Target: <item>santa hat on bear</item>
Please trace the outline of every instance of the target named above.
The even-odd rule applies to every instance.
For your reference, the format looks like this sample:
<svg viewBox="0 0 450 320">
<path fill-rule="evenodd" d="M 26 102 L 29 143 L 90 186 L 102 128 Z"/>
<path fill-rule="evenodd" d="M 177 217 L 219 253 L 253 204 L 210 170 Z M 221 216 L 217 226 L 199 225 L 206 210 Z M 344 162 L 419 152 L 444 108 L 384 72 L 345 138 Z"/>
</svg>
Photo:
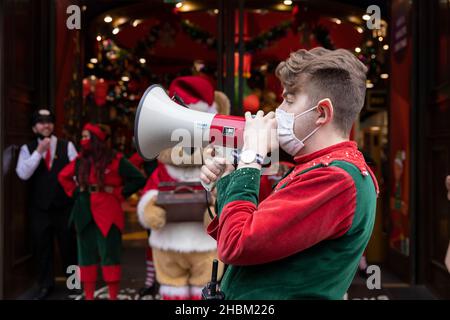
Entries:
<svg viewBox="0 0 450 320">
<path fill-rule="evenodd" d="M 191 109 L 204 112 L 212 113 L 229 114 L 229 105 L 227 111 L 225 105 L 216 103 L 217 92 L 215 92 L 213 87 L 209 81 L 199 76 L 182 76 L 184 77 L 179 77 L 173 80 L 169 88 L 169 94 L 171 97 L 176 96 L 180 97 L 187 106 Z"/>
</svg>

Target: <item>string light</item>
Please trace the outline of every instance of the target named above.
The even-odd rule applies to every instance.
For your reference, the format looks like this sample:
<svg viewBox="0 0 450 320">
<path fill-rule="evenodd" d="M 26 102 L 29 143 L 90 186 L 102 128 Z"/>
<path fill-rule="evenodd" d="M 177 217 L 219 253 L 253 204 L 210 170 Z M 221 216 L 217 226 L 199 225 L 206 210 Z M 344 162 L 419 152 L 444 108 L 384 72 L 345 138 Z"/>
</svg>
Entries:
<svg viewBox="0 0 450 320">
<path fill-rule="evenodd" d="M 104 22 L 109 23 L 111 23 L 113 20 L 111 16 L 107 16 L 104 18 Z"/>
<path fill-rule="evenodd" d="M 90 61 L 93 65 L 94 64 L 98 63 L 98 59 L 96 58 L 91 58 Z"/>
<path fill-rule="evenodd" d="M 116 27 L 116 29 L 115 27 L 112 32 L 115 36 L 116 35 L 119 33 L 120 29 Z"/>
<path fill-rule="evenodd" d="M 141 64 L 145 64 L 146 63 L 146 59 L 144 58 L 140 58 L 139 61 Z"/>
<path fill-rule="evenodd" d="M 122 81 L 127 82 L 130 80 L 128 76 L 124 76 L 120 79 L 122 79 Z"/>
<path fill-rule="evenodd" d="M 388 50 L 389 49 L 389 45 L 385 44 L 383 47 L 384 50 Z"/>
<path fill-rule="evenodd" d="M 292 0 L 284 0 L 283 3 L 284 5 L 288 6 L 292 5 L 293 1 L 292 3 Z"/>
<path fill-rule="evenodd" d="M 386 73 L 382 74 L 380 76 L 381 79 L 388 79 L 389 77 L 390 76 Z"/>
<path fill-rule="evenodd" d="M 380 36 L 378 39 L 381 43 L 382 42 L 384 38 Z"/>
<path fill-rule="evenodd" d="M 175 7 L 179 9 L 183 6 L 183 2 L 177 2 L 175 6 L 177 6 Z"/>
<path fill-rule="evenodd" d="M 133 27 L 137 27 L 142 21 L 138 19 L 137 19 L 133 21 L 133 24 L 132 22 Z"/>
<path fill-rule="evenodd" d="M 357 32 L 362 34 L 364 31 L 365 30 L 361 27 L 358 27 L 356 28 Z"/>
<path fill-rule="evenodd" d="M 360 53 L 361 52 L 361 48 L 357 47 L 356 46 L 355 51 L 356 53 Z"/>
<path fill-rule="evenodd" d="M 102 38 L 99 34 L 96 38 L 96 39 L 99 43 L 102 39 Z"/>
<path fill-rule="evenodd" d="M 337 24 L 340 25 L 342 22 L 340 19 L 336 18 L 332 20 Z"/>
<path fill-rule="evenodd" d="M 367 14 L 366 14 L 362 16 L 362 19 L 366 21 L 370 20 L 370 16 Z"/>
</svg>

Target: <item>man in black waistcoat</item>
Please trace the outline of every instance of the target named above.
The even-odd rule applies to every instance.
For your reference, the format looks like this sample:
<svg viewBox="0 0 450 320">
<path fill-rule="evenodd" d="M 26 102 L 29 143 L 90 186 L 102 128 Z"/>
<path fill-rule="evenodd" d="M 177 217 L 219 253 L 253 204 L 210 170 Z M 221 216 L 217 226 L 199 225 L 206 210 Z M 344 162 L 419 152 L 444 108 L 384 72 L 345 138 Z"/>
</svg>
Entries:
<svg viewBox="0 0 450 320">
<path fill-rule="evenodd" d="M 57 178 L 60 171 L 71 161 L 77 157 L 77 152 L 72 142 L 58 138 L 52 134 L 54 129 L 54 116 L 49 110 L 41 109 L 34 112 L 32 116 L 32 129 L 37 138 L 21 147 L 16 170 L 20 179 L 28 181 L 30 185 L 30 195 L 28 204 L 29 210 L 29 219 L 31 223 L 31 238 L 33 242 L 34 254 L 37 261 L 38 281 L 39 289 L 34 299 L 42 300 L 46 298 L 51 292 L 54 287 L 54 279 L 53 256 L 54 240 L 56 236 L 65 274 L 67 266 L 76 264 L 76 250 L 74 232 L 68 228 L 68 220 L 72 203 L 59 184 Z"/>
</svg>

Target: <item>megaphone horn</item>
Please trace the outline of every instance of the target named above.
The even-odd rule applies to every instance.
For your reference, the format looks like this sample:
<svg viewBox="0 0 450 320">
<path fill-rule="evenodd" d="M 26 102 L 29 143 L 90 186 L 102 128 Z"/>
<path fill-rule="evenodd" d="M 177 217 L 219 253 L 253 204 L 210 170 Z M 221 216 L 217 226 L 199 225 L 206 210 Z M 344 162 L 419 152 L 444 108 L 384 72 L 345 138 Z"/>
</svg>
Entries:
<svg viewBox="0 0 450 320">
<path fill-rule="evenodd" d="M 190 141 L 183 141 L 183 147 L 199 147 L 212 143 L 217 146 L 222 146 L 230 148 L 241 148 L 245 121 L 243 117 L 228 116 L 197 111 L 188 109 L 172 100 L 167 94 L 164 88 L 159 85 L 152 85 L 145 92 L 141 99 L 136 113 L 134 133 L 135 133 L 135 140 L 138 153 L 146 160 L 151 160 L 157 157 L 162 150 L 173 147 L 181 142 L 173 138 L 173 133 L 178 129 L 186 129 L 190 136 Z M 195 145 L 195 141 L 201 141 L 201 145 Z"/>
</svg>

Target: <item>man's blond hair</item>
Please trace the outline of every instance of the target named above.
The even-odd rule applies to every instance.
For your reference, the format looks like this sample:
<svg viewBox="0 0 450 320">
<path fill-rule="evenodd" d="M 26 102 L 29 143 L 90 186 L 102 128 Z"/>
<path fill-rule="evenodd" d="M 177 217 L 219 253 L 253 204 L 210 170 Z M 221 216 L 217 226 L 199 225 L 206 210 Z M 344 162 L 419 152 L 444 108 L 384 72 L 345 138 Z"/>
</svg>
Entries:
<svg viewBox="0 0 450 320">
<path fill-rule="evenodd" d="M 287 93 L 295 94 L 300 91 L 304 92 L 308 95 L 311 106 L 316 104 L 322 99 L 329 98 L 332 102 L 334 110 L 334 125 L 345 135 L 349 134 L 352 126 L 364 104 L 366 88 L 366 75 L 367 69 L 365 65 L 360 61 L 349 51 L 344 49 L 330 50 L 320 47 L 309 50 L 301 49 L 295 52 L 291 53 L 289 58 L 279 64 L 275 72 L 282 83 Z"/>
</svg>

